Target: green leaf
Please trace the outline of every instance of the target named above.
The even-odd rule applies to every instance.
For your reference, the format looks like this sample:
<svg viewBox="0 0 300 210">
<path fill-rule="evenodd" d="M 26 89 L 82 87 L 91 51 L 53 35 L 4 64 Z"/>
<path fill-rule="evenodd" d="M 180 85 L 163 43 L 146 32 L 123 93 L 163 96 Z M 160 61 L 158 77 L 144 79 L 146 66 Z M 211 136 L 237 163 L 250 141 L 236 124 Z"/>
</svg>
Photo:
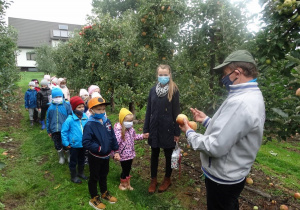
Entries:
<svg viewBox="0 0 300 210">
<path fill-rule="evenodd" d="M 282 111 L 281 109 L 277 108 L 271 108 L 272 110 L 273 111 L 279 115 L 284 118 L 288 118 L 288 114 Z"/>
</svg>

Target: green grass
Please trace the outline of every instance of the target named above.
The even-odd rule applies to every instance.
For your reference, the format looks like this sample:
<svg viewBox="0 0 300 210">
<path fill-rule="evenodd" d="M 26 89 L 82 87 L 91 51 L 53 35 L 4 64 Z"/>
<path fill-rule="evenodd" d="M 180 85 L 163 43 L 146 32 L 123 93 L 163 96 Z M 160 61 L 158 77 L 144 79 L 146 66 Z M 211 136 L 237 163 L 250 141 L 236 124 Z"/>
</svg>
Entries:
<svg viewBox="0 0 300 210">
<path fill-rule="evenodd" d="M 280 180 L 286 188 L 288 188 L 296 190 L 300 190 L 300 182 L 299 184 L 300 176 L 300 172 L 299 174 L 300 168 L 299 161 L 300 155 L 299 150 L 300 152 L 300 142 L 294 146 L 289 143 L 285 142 L 279 142 L 274 140 L 270 142 L 269 141 L 266 145 L 262 145 L 257 156 L 256 161 L 260 165 L 255 165 L 256 167 L 261 169 L 264 173 L 270 176 L 274 176 Z M 292 148 L 298 150 L 297 152 L 289 150 Z M 277 154 L 276 156 L 270 153 Z"/>
<path fill-rule="evenodd" d="M 29 126 L 28 114 L 21 104 L 21 113 L 23 118 L 18 129 L 12 128 L 8 131 L 0 131 L 0 142 L 11 138 L 16 146 L 15 150 L 9 152 L 7 156 L 1 155 L 4 149 L 0 149 L 0 161 L 6 162 L 6 167 L 1 170 L 0 183 L 0 209 L 8 208 L 15 209 L 93 209 L 88 205 L 89 197 L 87 182 L 86 180 L 81 184 L 75 184 L 70 181 L 69 169 L 67 164 L 62 165 L 58 164 L 58 156 L 51 138 L 48 137 L 46 130 L 40 130 L 40 125 Z M 147 191 L 149 182 L 133 172 L 132 185 L 135 191 L 122 191 L 118 190 L 121 170 L 120 164 L 111 160 L 110 163 L 110 171 L 108 177 L 108 188 L 114 196 L 118 198 L 117 204 L 107 204 L 107 209 L 173 209 L 181 208 L 178 200 L 174 199 L 175 196 L 170 192 L 159 194 L 149 195 Z M 27 90 L 29 81 L 34 78 L 41 79 L 44 74 L 33 72 L 21 73 L 22 79 L 18 84 L 21 88 L 23 93 Z M 113 124 L 118 120 L 118 113 L 107 113 Z M 136 155 L 143 155 L 144 150 L 139 148 Z M 88 165 L 85 169 L 85 174 L 88 175 Z"/>
</svg>

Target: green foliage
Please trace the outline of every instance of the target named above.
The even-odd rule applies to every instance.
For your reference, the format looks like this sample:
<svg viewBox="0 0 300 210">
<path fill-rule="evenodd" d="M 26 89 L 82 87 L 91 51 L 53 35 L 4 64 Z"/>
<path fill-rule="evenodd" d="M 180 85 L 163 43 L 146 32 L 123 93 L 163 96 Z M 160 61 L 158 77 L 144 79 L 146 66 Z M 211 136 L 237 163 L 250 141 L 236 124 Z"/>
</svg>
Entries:
<svg viewBox="0 0 300 210">
<path fill-rule="evenodd" d="M 130 9 L 135 10 L 137 6 L 137 1 L 135 0 L 113 0 L 115 1 L 107 0 L 93 0 L 92 4 L 94 12 L 97 14 L 100 13 L 107 13 L 111 15 L 113 17 L 117 17 L 121 16 L 124 12 Z"/>
<path fill-rule="evenodd" d="M 40 71 L 49 74 L 54 73 L 56 70 L 56 65 L 54 61 L 53 63 L 53 56 L 54 50 L 51 46 L 47 45 L 43 45 L 35 49 L 36 57 L 36 61 L 37 67 L 39 70 Z"/>
<path fill-rule="evenodd" d="M 14 100 L 15 100 L 15 93 L 16 87 L 15 83 L 19 80 L 19 71 L 16 66 L 15 60 L 16 42 L 17 38 L 16 33 L 12 29 L 7 27 L 2 20 L 3 16 L 1 15 L 5 14 L 5 9 L 7 9 L 10 4 L 6 1 L 0 1 L 0 54 L 1 52 L 0 59 L 0 108 L 5 110 L 9 108 L 8 104 Z"/>
</svg>

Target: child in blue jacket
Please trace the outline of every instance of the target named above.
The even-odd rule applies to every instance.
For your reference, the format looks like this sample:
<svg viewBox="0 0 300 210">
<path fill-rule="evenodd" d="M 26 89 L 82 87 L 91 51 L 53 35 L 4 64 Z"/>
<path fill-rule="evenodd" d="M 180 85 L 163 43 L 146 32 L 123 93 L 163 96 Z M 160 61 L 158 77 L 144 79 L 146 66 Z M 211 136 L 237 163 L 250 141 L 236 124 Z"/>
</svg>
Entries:
<svg viewBox="0 0 300 210">
<path fill-rule="evenodd" d="M 88 105 L 91 115 L 84 129 L 83 136 L 83 145 L 85 149 L 89 150 L 89 155 L 88 159 L 89 163 L 90 175 L 88 186 L 91 199 L 88 203 L 95 209 L 104 209 L 105 205 L 101 201 L 100 197 L 98 193 L 97 186 L 99 183 L 101 195 L 101 198 L 113 203 L 117 202 L 116 198 L 110 195 L 109 191 L 107 189 L 107 177 L 109 170 L 109 160 L 110 154 L 113 150 L 115 153 L 114 158 L 119 161 L 120 157 L 118 151 L 119 147 L 112 125 L 109 119 L 107 119 L 105 111 L 106 105 L 108 105 L 102 97 L 96 97 L 89 100 Z"/>
<path fill-rule="evenodd" d="M 35 89 L 35 82 L 31 81 L 30 83 L 29 81 L 29 89 L 26 91 L 24 99 L 25 101 L 25 108 L 29 113 L 30 125 L 33 126 L 33 121 L 34 121 L 33 117 L 35 108 L 36 110 L 37 104 L 37 91 Z"/>
<path fill-rule="evenodd" d="M 69 167 L 71 175 L 71 181 L 75 183 L 83 183 L 78 177 L 83 178 L 81 179 L 88 180 L 84 173 L 85 150 L 83 149 L 82 142 L 83 129 L 88 119 L 84 111 L 85 106 L 84 105 L 84 101 L 79 96 L 75 96 L 70 99 L 70 101 L 73 111 L 72 115 L 69 115 L 66 121 L 63 123 L 61 133 L 63 147 L 64 146 L 70 149 L 70 158 Z M 76 166 L 78 162 L 78 173 L 76 173 Z"/>
<path fill-rule="evenodd" d="M 64 151 L 65 149 L 67 156 L 69 162 L 69 151 L 65 148 L 62 147 L 61 132 L 62 124 L 64 123 L 68 116 L 72 114 L 71 106 L 70 106 L 69 102 L 65 102 L 63 98 L 63 93 L 61 89 L 59 88 L 53 88 L 52 91 L 52 101 L 50 104 L 50 106 L 47 111 L 46 123 L 47 127 L 47 132 L 54 142 L 55 149 L 56 149 L 59 155 L 59 163 L 63 165 L 65 161 L 64 156 Z"/>
</svg>

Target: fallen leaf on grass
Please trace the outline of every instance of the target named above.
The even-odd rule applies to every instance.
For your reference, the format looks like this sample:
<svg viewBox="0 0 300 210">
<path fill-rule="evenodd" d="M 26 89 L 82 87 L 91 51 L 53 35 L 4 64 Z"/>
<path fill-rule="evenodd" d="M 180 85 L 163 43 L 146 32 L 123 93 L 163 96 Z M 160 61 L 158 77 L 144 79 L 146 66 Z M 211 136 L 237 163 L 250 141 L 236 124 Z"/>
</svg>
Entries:
<svg viewBox="0 0 300 210">
<path fill-rule="evenodd" d="M 12 155 L 10 158 L 14 158 L 15 156 Z"/>
<path fill-rule="evenodd" d="M 58 189 L 60 186 L 60 184 L 55 187 L 54 188 L 54 189 Z"/>
<path fill-rule="evenodd" d="M 201 189 L 200 188 L 196 188 L 197 191 L 200 192 L 201 192 Z"/>
</svg>

